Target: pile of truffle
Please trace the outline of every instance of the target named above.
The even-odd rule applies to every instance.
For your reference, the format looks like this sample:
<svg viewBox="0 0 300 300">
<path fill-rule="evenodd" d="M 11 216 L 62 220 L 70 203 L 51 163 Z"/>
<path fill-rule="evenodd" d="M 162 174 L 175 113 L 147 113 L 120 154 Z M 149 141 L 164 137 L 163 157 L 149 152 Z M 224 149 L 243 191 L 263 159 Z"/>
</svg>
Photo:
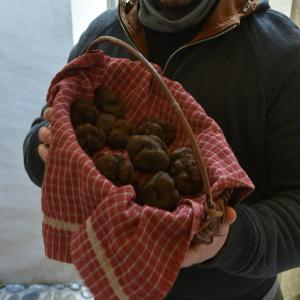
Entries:
<svg viewBox="0 0 300 300">
<path fill-rule="evenodd" d="M 174 128 L 167 123 L 160 120 L 151 119 L 145 120 L 134 126 L 124 119 L 124 104 L 118 96 L 106 89 L 102 88 L 96 91 L 94 101 L 79 99 L 75 100 L 71 108 L 71 119 L 78 141 L 82 148 L 93 160 L 96 167 L 101 174 L 118 186 L 130 184 L 134 186 L 137 196 L 136 202 L 141 205 L 145 204 L 169 211 L 175 210 L 181 195 L 196 195 L 203 189 L 202 181 L 191 148 L 185 147 L 170 153 L 168 148 L 177 136 Z M 104 147 L 111 148 L 111 152 L 101 151 Z"/>
</svg>

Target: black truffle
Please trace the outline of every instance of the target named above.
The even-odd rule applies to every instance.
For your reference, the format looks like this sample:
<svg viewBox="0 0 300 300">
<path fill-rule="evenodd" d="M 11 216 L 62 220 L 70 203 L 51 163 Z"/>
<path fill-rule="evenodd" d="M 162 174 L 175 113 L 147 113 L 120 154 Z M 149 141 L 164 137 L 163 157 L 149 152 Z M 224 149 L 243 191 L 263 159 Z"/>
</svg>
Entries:
<svg viewBox="0 0 300 300">
<path fill-rule="evenodd" d="M 120 155 L 114 154 L 108 154 L 95 158 L 94 160 L 95 165 L 99 172 L 109 180 L 113 182 L 115 185 L 120 186 L 129 184 L 132 182 L 133 178 L 134 171 L 131 162 Z"/>
<path fill-rule="evenodd" d="M 140 135 L 154 135 L 158 137 L 164 142 L 168 145 L 169 145 L 174 141 L 176 134 L 175 129 L 169 124 L 160 120 L 145 120 L 140 123 L 137 127 L 135 131 L 135 134 Z"/>
<path fill-rule="evenodd" d="M 112 114 L 117 118 L 119 118 L 123 116 L 124 112 L 124 105 L 121 99 L 116 95 L 107 89 L 105 88 L 101 88 L 96 91 L 95 98 L 94 102 L 97 108 L 101 110 L 103 113 Z"/>
<path fill-rule="evenodd" d="M 106 135 L 103 129 L 96 128 L 96 127 L 88 123 L 87 123 L 79 125 L 75 130 L 75 133 L 77 137 L 78 141 L 82 148 L 87 154 L 91 155 L 98 151 L 105 145 L 106 141 Z"/>
<path fill-rule="evenodd" d="M 135 168 L 139 171 L 145 172 L 149 172 L 166 171 L 169 166 L 169 158 L 167 152 L 167 146 L 158 137 L 150 135 L 151 136 L 139 135 L 135 135 L 129 137 L 127 148 L 128 154 Z"/>
<path fill-rule="evenodd" d="M 128 143 L 129 136 L 131 135 L 133 129 L 131 125 L 128 121 L 122 120 L 117 120 L 114 125 L 114 126 L 109 135 L 108 142 L 111 147 L 115 149 L 125 149 Z"/>
<path fill-rule="evenodd" d="M 176 188 L 181 195 L 191 195 L 199 193 L 203 187 L 203 183 L 198 168 L 197 164 L 194 157 L 192 149 L 187 147 L 183 147 L 185 148 L 180 148 L 173 152 L 170 156 L 170 168 L 169 173 L 172 177 L 174 179 Z"/>
<path fill-rule="evenodd" d="M 75 100 L 71 106 L 71 121 L 75 129 L 78 125 L 86 123 L 95 124 L 97 120 L 98 114 L 98 110 L 92 101 L 86 100 L 79 99 Z"/>
<path fill-rule="evenodd" d="M 165 210 L 172 211 L 176 208 L 180 199 L 180 196 L 177 190 L 176 191 L 174 180 L 170 176 L 170 175 L 164 172 L 157 172 L 149 182 L 145 184 L 141 191 L 140 196 L 139 203 L 145 204 Z"/>
<path fill-rule="evenodd" d="M 95 126 L 98 128 L 102 128 L 108 136 L 111 132 L 114 127 L 115 127 L 117 120 L 114 115 L 110 114 L 102 113 L 100 113 L 97 119 L 97 121 Z"/>
</svg>

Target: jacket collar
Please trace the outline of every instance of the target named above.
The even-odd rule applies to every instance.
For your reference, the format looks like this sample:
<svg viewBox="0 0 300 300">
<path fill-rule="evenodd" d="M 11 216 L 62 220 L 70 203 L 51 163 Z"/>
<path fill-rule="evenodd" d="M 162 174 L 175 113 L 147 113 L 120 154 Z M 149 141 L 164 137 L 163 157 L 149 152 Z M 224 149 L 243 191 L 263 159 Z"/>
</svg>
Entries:
<svg viewBox="0 0 300 300">
<path fill-rule="evenodd" d="M 264 0 L 221 0 L 203 27 L 190 43 L 195 43 L 195 42 L 211 38 L 218 35 L 232 27 L 239 25 L 241 18 L 253 13 Z M 142 52 L 144 56 L 148 57 L 148 47 L 146 38 L 143 27 L 139 22 L 137 16 L 138 0 L 119 0 L 119 14 L 125 30 L 136 47 Z"/>
</svg>

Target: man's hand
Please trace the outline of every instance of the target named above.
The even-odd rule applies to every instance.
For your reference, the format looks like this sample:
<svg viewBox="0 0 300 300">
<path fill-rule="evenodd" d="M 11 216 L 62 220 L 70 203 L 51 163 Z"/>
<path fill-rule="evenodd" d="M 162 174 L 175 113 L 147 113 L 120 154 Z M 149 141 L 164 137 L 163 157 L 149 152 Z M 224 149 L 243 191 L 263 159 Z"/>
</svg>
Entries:
<svg viewBox="0 0 300 300">
<path fill-rule="evenodd" d="M 230 225 L 234 223 L 236 219 L 236 213 L 234 209 L 230 207 L 226 207 L 226 218 L 224 223 L 220 227 L 213 237 L 213 241 L 209 244 L 191 245 L 187 252 L 185 257 L 182 263 L 182 268 L 189 267 L 195 264 L 201 263 L 205 261 L 214 257 L 221 249 L 225 243 L 229 232 Z"/>
<path fill-rule="evenodd" d="M 43 114 L 43 118 L 49 122 L 49 126 L 47 127 L 42 127 L 39 129 L 38 136 L 41 143 L 38 147 L 38 152 L 42 160 L 46 163 L 49 149 L 50 142 L 50 138 L 51 132 L 50 125 L 51 109 L 53 108 L 46 108 Z"/>
</svg>

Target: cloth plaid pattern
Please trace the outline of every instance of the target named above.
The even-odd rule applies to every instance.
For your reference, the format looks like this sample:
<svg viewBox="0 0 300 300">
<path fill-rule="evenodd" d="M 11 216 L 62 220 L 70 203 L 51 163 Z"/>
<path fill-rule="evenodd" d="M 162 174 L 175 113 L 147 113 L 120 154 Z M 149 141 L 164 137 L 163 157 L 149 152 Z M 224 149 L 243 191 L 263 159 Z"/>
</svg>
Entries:
<svg viewBox="0 0 300 300">
<path fill-rule="evenodd" d="M 105 87 L 119 95 L 125 103 L 125 119 L 135 124 L 150 116 L 159 118 L 173 125 L 177 130 L 177 136 L 170 150 L 189 145 L 186 135 L 176 115 L 157 84 L 141 62 L 109 57 L 100 51 L 94 51 L 77 58 L 67 65 L 53 80 L 48 92 L 48 106 L 53 107 L 51 143 L 42 190 L 43 234 L 46 255 L 52 259 L 75 264 L 83 279 L 97 299 L 162 299 L 174 283 L 190 241 L 198 230 L 204 215 L 204 204 L 206 200 L 204 195 L 191 199 L 184 198 L 174 213 L 146 206 L 141 207 L 134 202 L 135 192 L 131 185 L 116 187 L 98 172 L 89 156 L 79 147 L 70 119 L 70 106 L 76 98 L 93 99 L 95 89 Z M 183 88 L 179 83 L 164 79 L 189 121 L 203 154 L 212 187 L 213 197 L 220 195 L 228 189 L 233 189 L 232 201 L 236 202 L 242 200 L 253 188 L 251 181 L 239 165 L 217 124 L 207 116 L 201 107 Z"/>
</svg>

